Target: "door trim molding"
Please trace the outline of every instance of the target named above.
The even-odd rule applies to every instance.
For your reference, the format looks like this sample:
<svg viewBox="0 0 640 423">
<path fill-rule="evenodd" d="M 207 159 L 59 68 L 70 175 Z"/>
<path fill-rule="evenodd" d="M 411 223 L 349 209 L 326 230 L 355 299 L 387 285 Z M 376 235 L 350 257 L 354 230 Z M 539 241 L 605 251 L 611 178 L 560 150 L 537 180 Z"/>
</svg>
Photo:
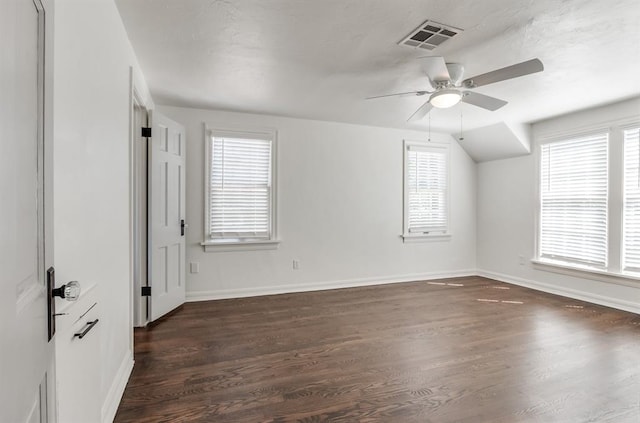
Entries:
<svg viewBox="0 0 640 423">
<path fill-rule="evenodd" d="M 133 353 L 133 327 L 138 327 L 145 326 L 148 322 L 146 316 L 146 299 L 140 295 L 140 285 L 137 281 L 136 268 L 136 262 L 140 256 L 140 252 L 136 247 L 135 239 L 136 226 L 136 220 L 139 216 L 136 215 L 136 194 L 141 195 L 137 191 L 135 186 L 136 180 L 135 175 L 140 172 L 141 160 L 135 152 L 136 142 L 139 138 L 136 129 L 136 108 L 141 108 L 148 116 L 149 110 L 143 96 L 136 85 L 136 81 L 133 67 L 129 67 L 130 88 L 129 117 L 130 123 L 129 146 L 129 236 L 130 258 L 129 272 L 130 284 L 130 322 L 131 334 L 130 348 Z M 143 198 L 137 199 L 141 201 L 146 201 L 146 189 Z M 138 222 L 146 228 L 147 223 L 145 218 L 145 222 Z M 142 266 L 147 266 L 147 262 L 139 264 Z"/>
</svg>

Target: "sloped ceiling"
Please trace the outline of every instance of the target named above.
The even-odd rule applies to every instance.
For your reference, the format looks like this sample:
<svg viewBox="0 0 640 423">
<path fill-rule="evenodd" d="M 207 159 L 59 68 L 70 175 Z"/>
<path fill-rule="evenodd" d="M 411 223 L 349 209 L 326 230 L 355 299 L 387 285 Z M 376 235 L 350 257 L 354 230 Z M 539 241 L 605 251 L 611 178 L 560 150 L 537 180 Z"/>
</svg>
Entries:
<svg viewBox="0 0 640 423">
<path fill-rule="evenodd" d="M 481 162 L 512 157 L 516 157 L 530 153 L 530 131 L 528 125 L 524 125 L 521 131 L 514 130 L 504 122 L 501 122 L 487 126 L 476 128 L 453 135 L 457 138 L 459 143 L 472 158 L 477 162 Z"/>
<path fill-rule="evenodd" d="M 271 114 L 379 126 L 427 130 L 427 120 L 409 125 L 406 120 L 427 98 L 410 97 L 363 100 L 369 96 L 429 88 L 417 57 L 441 55 L 449 62 L 463 63 L 469 77 L 536 57 L 544 62 L 544 72 L 479 88 L 475 91 L 506 100 L 510 103 L 494 113 L 464 104 L 430 113 L 432 130 L 455 134 L 459 129 L 461 113 L 466 131 L 501 124 L 506 128 L 518 127 L 539 120 L 640 94 L 640 2 L 634 0 L 601 1 L 597 0 L 321 0 L 116 0 L 128 33 L 157 104 Z M 396 44 L 427 18 L 465 30 L 431 53 Z M 513 130 L 515 141 L 505 140 L 505 155 L 527 142 Z M 499 149 L 490 156 L 501 157 Z"/>
</svg>

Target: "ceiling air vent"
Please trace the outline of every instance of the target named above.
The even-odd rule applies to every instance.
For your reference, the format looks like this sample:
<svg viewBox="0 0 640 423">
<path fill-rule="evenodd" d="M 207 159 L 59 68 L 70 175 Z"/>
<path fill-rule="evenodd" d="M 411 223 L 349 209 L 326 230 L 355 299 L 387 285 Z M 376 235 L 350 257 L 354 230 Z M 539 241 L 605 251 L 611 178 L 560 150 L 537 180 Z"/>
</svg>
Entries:
<svg viewBox="0 0 640 423">
<path fill-rule="evenodd" d="M 428 50 L 433 50 L 440 45 L 463 31 L 462 29 L 442 24 L 429 20 L 427 20 L 404 39 L 397 44 Z"/>
</svg>

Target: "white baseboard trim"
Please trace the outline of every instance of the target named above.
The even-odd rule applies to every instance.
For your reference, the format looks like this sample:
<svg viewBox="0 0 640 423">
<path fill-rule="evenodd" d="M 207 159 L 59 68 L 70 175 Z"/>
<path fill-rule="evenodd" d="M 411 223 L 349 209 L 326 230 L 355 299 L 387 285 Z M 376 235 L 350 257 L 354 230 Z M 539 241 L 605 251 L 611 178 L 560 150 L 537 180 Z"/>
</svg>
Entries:
<svg viewBox="0 0 640 423">
<path fill-rule="evenodd" d="M 191 302 L 281 294 L 357 287 L 438 279 L 474 276 L 480 276 L 549 293 L 592 303 L 634 313 L 640 314 L 640 304 L 630 301 L 557 286 L 545 283 L 494 272 L 478 269 L 465 270 L 448 272 L 435 272 L 379 277 L 363 278 L 335 281 L 310 283 L 302 285 L 281 285 L 265 287 L 186 292 L 186 301 Z"/>
<path fill-rule="evenodd" d="M 475 276 L 477 273 L 475 269 L 449 272 L 435 272 L 379 277 L 363 278 L 335 281 L 309 283 L 302 285 L 281 285 L 265 287 L 246 288 L 204 291 L 194 291 L 186 293 L 186 302 L 192 302 L 236 298 L 303 292 L 317 291 L 335 289 L 348 288 L 417 281 L 459 277 Z"/>
<path fill-rule="evenodd" d="M 131 352 L 128 352 L 124 357 L 106 397 L 102 407 L 102 423 L 112 423 L 114 419 L 128 381 L 134 366 L 134 360 Z"/>
<path fill-rule="evenodd" d="M 570 298 L 584 301 L 613 308 L 638 314 L 640 314 L 640 304 L 636 302 L 605 296 L 558 286 L 536 281 L 484 270 L 477 270 L 477 275 L 507 283 Z"/>
</svg>

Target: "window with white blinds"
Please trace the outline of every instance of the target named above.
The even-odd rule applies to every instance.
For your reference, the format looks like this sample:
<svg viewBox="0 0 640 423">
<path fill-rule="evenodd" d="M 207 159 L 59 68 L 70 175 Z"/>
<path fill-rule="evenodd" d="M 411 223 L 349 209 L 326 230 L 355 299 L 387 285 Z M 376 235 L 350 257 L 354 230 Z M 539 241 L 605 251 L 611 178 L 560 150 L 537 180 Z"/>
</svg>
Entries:
<svg viewBox="0 0 640 423">
<path fill-rule="evenodd" d="M 272 180 L 273 160 L 273 138 L 268 134 L 263 135 L 235 133 L 228 134 L 212 131 L 210 138 L 208 218 L 208 237 L 212 240 L 270 240 L 273 235 L 273 212 L 272 208 L 273 190 Z"/>
<path fill-rule="evenodd" d="M 541 145 L 540 216 L 539 257 L 605 269 L 607 265 L 608 203 L 608 132 Z"/>
<path fill-rule="evenodd" d="M 623 211 L 623 270 L 636 272 L 640 271 L 640 128 L 623 130 L 624 148 L 624 188 Z"/>
<path fill-rule="evenodd" d="M 442 235 L 448 233 L 449 225 L 449 152 L 448 145 L 405 142 L 405 235 Z"/>
</svg>

